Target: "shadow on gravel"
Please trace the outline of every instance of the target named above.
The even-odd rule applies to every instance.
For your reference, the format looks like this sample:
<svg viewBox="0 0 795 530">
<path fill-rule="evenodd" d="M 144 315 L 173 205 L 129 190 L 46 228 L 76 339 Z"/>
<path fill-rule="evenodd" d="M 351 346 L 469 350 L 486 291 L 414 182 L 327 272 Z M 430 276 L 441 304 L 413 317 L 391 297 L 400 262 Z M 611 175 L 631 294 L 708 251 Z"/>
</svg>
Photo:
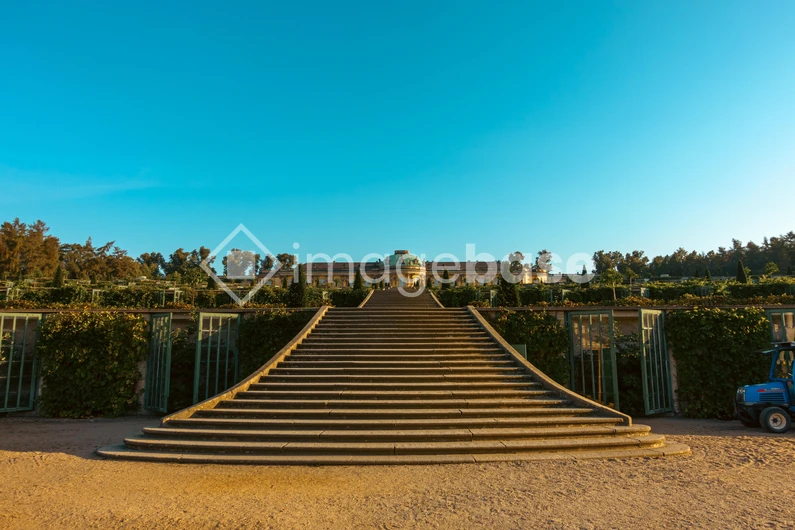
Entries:
<svg viewBox="0 0 795 530">
<path fill-rule="evenodd" d="M 657 418 L 634 418 L 634 423 L 649 425 L 655 434 L 669 435 L 673 437 L 678 435 L 695 436 L 733 437 L 748 436 L 771 438 L 795 439 L 795 428 L 784 434 L 776 434 L 770 433 L 760 427 L 754 428 L 745 427 L 738 421 L 705 420 L 671 417 L 661 417 Z"/>
<path fill-rule="evenodd" d="M 123 438 L 140 434 L 143 427 L 160 425 L 159 417 L 147 416 L 133 416 L 113 419 L 60 419 L 29 417 L 0 417 L 0 451 L 62 453 L 88 459 L 102 459 L 94 454 L 95 450 L 104 446 L 121 443 Z"/>
</svg>

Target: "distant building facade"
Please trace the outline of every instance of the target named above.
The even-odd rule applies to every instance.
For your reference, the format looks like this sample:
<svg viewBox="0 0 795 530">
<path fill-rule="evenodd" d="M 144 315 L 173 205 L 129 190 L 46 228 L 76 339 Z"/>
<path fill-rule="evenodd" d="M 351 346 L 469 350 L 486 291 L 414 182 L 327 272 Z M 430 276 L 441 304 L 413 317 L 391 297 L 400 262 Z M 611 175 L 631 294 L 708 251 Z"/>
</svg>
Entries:
<svg viewBox="0 0 795 530">
<path fill-rule="evenodd" d="M 371 261 L 367 262 L 321 261 L 300 265 L 305 271 L 308 284 L 346 287 L 352 285 L 357 271 L 361 272 L 365 285 L 371 285 L 383 282 L 391 287 L 416 285 L 419 281 L 424 285 L 429 277 L 435 286 L 439 286 L 445 270 L 451 281 L 457 286 L 472 284 L 492 285 L 497 283 L 500 261 L 455 262 L 451 261 L 426 262 L 406 250 L 397 250 L 384 260 Z M 549 279 L 548 272 L 537 267 L 525 267 L 518 275 L 520 284 L 547 283 Z M 275 273 L 267 283 L 271 285 L 280 285 L 293 282 L 297 275 L 295 269 L 282 268 Z M 260 275 L 265 275 L 268 271 L 262 271 Z"/>
</svg>

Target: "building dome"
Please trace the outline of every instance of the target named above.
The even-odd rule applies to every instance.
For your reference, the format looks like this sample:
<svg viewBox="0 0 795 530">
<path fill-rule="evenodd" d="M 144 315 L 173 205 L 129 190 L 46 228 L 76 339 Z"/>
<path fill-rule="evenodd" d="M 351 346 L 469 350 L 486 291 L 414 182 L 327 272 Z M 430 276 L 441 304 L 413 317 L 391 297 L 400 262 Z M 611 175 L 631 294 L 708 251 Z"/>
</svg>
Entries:
<svg viewBox="0 0 795 530">
<path fill-rule="evenodd" d="M 399 264 L 401 268 L 412 268 L 416 267 L 418 268 L 422 266 L 420 259 L 415 255 L 411 254 L 408 250 L 395 250 L 393 254 L 389 256 L 386 260 L 390 268 L 395 268 Z"/>
</svg>

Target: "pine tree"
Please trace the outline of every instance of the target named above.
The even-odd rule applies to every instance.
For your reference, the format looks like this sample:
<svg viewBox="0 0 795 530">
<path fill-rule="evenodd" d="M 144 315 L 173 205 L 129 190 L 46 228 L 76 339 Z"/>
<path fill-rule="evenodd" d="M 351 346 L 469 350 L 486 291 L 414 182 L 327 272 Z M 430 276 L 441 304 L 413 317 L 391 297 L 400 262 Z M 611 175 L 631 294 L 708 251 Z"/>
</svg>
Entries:
<svg viewBox="0 0 795 530">
<path fill-rule="evenodd" d="M 361 290 L 363 287 L 363 277 L 362 277 L 360 269 L 357 269 L 355 275 L 353 285 L 353 289 L 356 290 Z"/>
<path fill-rule="evenodd" d="M 507 280 L 503 274 L 500 274 L 499 279 L 499 286 L 502 297 L 503 305 L 507 307 L 520 307 L 519 285 L 516 283 L 512 283 Z"/>
<path fill-rule="evenodd" d="M 444 290 L 448 289 L 449 285 L 449 281 L 450 277 L 449 272 L 446 268 L 443 272 L 442 279 L 443 279 L 441 289 Z"/>
<path fill-rule="evenodd" d="M 306 278 L 304 268 L 299 265 L 298 276 L 298 280 L 289 286 L 289 290 L 287 298 L 289 307 L 306 307 Z"/>
<path fill-rule="evenodd" d="M 746 271 L 742 261 L 738 261 L 737 278 L 738 283 L 747 284 L 749 283 L 749 279 Z"/>
<path fill-rule="evenodd" d="M 61 265 L 59 264 L 56 269 L 54 275 L 52 286 L 56 288 L 60 288 L 63 287 L 64 283 L 63 271 Z"/>
<path fill-rule="evenodd" d="M 710 267 L 707 267 L 705 273 L 705 278 L 710 281 L 712 280 L 711 272 L 709 268 Z"/>
</svg>

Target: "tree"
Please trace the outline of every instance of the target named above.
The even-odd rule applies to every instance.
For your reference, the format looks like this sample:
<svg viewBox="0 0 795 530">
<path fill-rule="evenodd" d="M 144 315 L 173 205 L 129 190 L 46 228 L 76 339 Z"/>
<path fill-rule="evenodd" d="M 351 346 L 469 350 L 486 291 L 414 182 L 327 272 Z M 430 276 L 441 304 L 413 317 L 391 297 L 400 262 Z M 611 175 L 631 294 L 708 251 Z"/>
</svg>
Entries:
<svg viewBox="0 0 795 530">
<path fill-rule="evenodd" d="M 166 261 L 162 254 L 158 252 L 153 252 L 149 253 L 142 253 L 136 260 L 141 266 L 142 271 L 148 278 L 157 279 L 164 277 L 164 273 L 166 266 Z"/>
<path fill-rule="evenodd" d="M 364 289 L 363 288 L 363 278 L 360 269 L 357 269 L 355 275 L 353 285 L 353 289 L 358 290 Z"/>
<path fill-rule="evenodd" d="M 299 266 L 298 275 L 298 280 L 290 285 L 287 298 L 289 307 L 295 307 L 297 308 L 306 306 L 306 275 L 303 267 Z"/>
<path fill-rule="evenodd" d="M 626 269 L 626 274 L 629 280 L 630 288 L 632 285 L 632 280 L 639 277 L 639 274 L 632 269 Z"/>
<path fill-rule="evenodd" d="M 212 276 L 208 275 L 207 278 L 207 282 L 206 287 L 208 290 L 212 290 L 217 288 L 216 282 Z"/>
<path fill-rule="evenodd" d="M 749 280 L 747 271 L 743 264 L 742 260 L 739 260 L 737 266 L 737 276 L 736 278 L 738 282 L 744 284 L 748 284 Z"/>
<path fill-rule="evenodd" d="M 259 269 L 260 273 L 264 271 L 269 271 L 273 269 L 275 263 L 274 260 L 274 256 L 269 254 L 262 258 L 261 257 Z"/>
<path fill-rule="evenodd" d="M 57 288 L 61 288 L 64 284 L 63 271 L 61 265 L 59 264 L 55 272 L 52 284 L 53 287 Z"/>
<path fill-rule="evenodd" d="M 448 269 L 444 269 L 442 277 L 443 281 L 442 282 L 441 289 L 444 290 L 448 289 L 450 277 Z"/>
<path fill-rule="evenodd" d="M 59 264 L 59 240 L 52 236 L 47 235 L 49 229 L 44 222 L 39 220 L 30 225 L 21 222 L 18 217 L 12 222 L 4 222 L 0 228 L 0 277 L 11 278 L 42 277 L 51 278 Z"/>
<path fill-rule="evenodd" d="M 519 285 L 515 283 L 511 283 L 504 275 L 500 275 L 499 280 L 499 287 L 502 297 L 503 304 L 507 307 L 520 307 Z"/>
<path fill-rule="evenodd" d="M 793 275 L 793 270 L 791 265 L 787 267 L 787 275 L 789 276 Z"/>
<path fill-rule="evenodd" d="M 705 272 L 705 276 L 706 280 L 711 281 L 712 279 L 712 277 L 711 272 L 709 267 L 707 267 Z"/>
<path fill-rule="evenodd" d="M 595 273 L 600 274 L 609 269 L 617 270 L 617 269 L 623 262 L 624 257 L 622 253 L 618 251 L 612 251 L 608 252 L 601 250 L 594 253 L 593 260 L 595 268 Z"/>
<path fill-rule="evenodd" d="M 612 269 L 608 269 L 599 275 L 599 279 L 600 283 L 612 289 L 614 301 L 617 300 L 616 287 L 623 283 L 623 276 L 619 272 Z"/>
<path fill-rule="evenodd" d="M 276 260 L 282 264 L 282 269 L 288 270 L 292 269 L 295 265 L 295 256 L 291 254 L 287 253 L 281 253 L 276 255 Z"/>
<path fill-rule="evenodd" d="M 765 265 L 764 270 L 764 275 L 767 276 L 772 276 L 780 272 L 779 268 L 777 264 L 773 262 L 769 262 Z"/>
</svg>

